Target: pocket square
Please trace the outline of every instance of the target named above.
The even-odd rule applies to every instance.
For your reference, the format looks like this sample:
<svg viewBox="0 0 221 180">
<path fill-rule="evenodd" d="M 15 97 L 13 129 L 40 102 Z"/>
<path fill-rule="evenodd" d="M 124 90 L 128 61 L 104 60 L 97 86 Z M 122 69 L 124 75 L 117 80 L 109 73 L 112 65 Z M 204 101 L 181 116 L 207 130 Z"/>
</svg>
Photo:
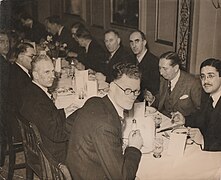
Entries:
<svg viewBox="0 0 221 180">
<path fill-rule="evenodd" d="M 188 98 L 190 96 L 186 95 L 181 96 L 179 99 L 182 99 L 180 100 Z"/>
</svg>

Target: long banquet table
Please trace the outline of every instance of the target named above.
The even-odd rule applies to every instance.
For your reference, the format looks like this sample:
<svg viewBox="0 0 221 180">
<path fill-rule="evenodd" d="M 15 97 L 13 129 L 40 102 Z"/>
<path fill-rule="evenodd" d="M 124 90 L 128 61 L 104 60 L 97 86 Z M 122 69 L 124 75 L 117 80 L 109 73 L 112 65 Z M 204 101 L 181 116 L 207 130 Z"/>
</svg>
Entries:
<svg viewBox="0 0 221 180">
<path fill-rule="evenodd" d="M 152 152 L 144 153 L 142 154 L 141 161 L 138 168 L 136 180 L 221 180 L 221 152 L 210 152 L 202 151 L 199 145 L 194 144 L 190 145 L 186 145 L 183 157 L 175 157 L 167 155 L 166 150 L 163 151 L 161 158 L 154 158 Z M 70 104 L 74 102 L 78 104 L 80 108 L 87 99 L 80 100 L 75 94 L 68 94 L 70 95 L 57 97 L 56 104 L 58 108 L 66 107 Z M 65 79 L 61 79 L 59 87 L 64 87 L 62 86 L 68 87 L 72 86 L 70 79 Z M 170 119 L 162 115 L 163 119 L 162 126 L 167 126 Z M 148 138 L 146 133 L 148 130 L 143 131 L 144 138 Z M 164 144 L 168 144 L 168 139 L 164 137 Z M 128 133 L 126 129 L 123 136 L 126 137 Z M 130 122 L 126 124 L 130 127 Z"/>
</svg>

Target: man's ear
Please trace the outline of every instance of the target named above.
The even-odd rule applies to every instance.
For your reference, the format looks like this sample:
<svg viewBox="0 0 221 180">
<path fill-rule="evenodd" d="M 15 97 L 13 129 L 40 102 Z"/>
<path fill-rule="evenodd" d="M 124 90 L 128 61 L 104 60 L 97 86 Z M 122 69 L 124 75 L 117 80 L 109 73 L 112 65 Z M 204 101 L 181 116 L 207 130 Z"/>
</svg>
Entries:
<svg viewBox="0 0 221 180">
<path fill-rule="evenodd" d="M 179 69 L 179 65 L 178 64 L 173 67 L 177 69 L 175 69 L 177 73 Z"/>
<path fill-rule="evenodd" d="M 118 38 L 117 39 L 118 44 L 120 44 L 121 40 L 122 39 Z"/>
<path fill-rule="evenodd" d="M 39 79 L 38 73 L 35 71 L 32 72 L 33 79 Z"/>
<path fill-rule="evenodd" d="M 143 41 L 144 46 L 146 46 L 147 42 L 148 41 L 144 40 Z"/>
</svg>

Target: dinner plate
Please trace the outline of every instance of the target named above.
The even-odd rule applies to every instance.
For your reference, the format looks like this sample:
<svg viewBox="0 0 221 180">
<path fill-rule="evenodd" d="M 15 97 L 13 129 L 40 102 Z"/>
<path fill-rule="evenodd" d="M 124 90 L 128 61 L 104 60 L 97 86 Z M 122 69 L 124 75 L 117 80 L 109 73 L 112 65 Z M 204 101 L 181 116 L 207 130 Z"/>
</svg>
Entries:
<svg viewBox="0 0 221 180">
<path fill-rule="evenodd" d="M 149 154 L 153 152 L 153 149 L 149 147 L 150 148 L 143 146 L 141 149 L 142 154 Z"/>
<path fill-rule="evenodd" d="M 58 96 L 67 96 L 75 94 L 74 93 L 74 91 L 72 87 L 66 88 L 68 87 L 61 87 L 63 88 L 58 88 L 56 91 Z"/>
</svg>

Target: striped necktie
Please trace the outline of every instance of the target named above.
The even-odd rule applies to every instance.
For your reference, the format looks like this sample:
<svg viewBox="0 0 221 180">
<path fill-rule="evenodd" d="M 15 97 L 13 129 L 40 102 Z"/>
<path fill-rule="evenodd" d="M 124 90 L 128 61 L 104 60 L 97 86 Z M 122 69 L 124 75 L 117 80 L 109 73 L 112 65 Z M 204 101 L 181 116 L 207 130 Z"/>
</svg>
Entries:
<svg viewBox="0 0 221 180">
<path fill-rule="evenodd" d="M 168 93 L 170 96 L 171 92 L 171 81 L 168 81 Z"/>
</svg>

